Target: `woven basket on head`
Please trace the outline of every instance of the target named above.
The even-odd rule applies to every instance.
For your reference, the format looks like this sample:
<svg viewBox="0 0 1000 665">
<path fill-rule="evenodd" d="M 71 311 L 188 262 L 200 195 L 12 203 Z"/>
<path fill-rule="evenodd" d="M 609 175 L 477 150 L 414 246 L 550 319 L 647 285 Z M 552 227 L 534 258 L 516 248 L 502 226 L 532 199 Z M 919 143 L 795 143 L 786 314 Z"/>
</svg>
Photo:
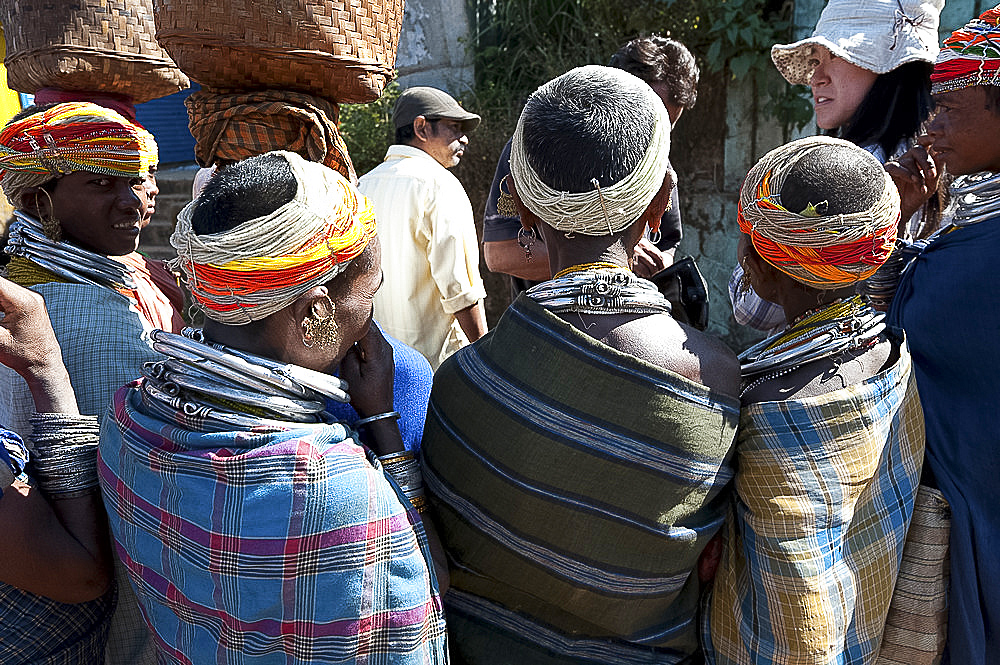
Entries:
<svg viewBox="0 0 1000 665">
<path fill-rule="evenodd" d="M 85 0 L 38 2 L 19 0 L 0 0 L 0 22 L 3 26 L 7 42 L 7 55 L 5 62 L 9 87 L 14 90 L 31 93 L 46 87 L 77 91 L 96 91 L 126 95 L 138 103 L 165 96 L 188 87 L 189 81 L 156 42 L 151 0 Z"/>
<path fill-rule="evenodd" d="M 404 0 L 216 0 L 210 3 L 199 0 L 155 0 L 157 39 L 186 73 L 201 84 L 222 90 L 284 89 L 310 94 L 339 103 L 364 103 L 378 98 L 393 74 Z"/>
</svg>

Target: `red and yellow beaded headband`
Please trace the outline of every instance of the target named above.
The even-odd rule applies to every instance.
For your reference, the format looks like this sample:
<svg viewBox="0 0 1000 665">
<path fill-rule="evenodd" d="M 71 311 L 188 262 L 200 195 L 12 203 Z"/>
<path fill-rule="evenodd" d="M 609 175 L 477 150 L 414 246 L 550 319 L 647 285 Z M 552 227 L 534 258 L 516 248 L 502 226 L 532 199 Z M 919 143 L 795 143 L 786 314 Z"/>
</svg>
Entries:
<svg viewBox="0 0 1000 665">
<path fill-rule="evenodd" d="M 155 157 L 155 142 L 149 134 L 113 110 L 87 102 L 66 102 L 9 123 L 0 132 L 0 178 L 8 171 L 57 175 L 80 171 L 84 171 L 122 177 L 143 177 L 149 170 L 150 163 Z"/>
<path fill-rule="evenodd" d="M 197 200 L 187 205 L 178 216 L 176 230 L 169 240 L 179 256 L 171 264 L 185 273 L 192 295 L 208 317 L 219 322 L 238 325 L 262 319 L 282 309 L 311 288 L 327 282 L 345 269 L 353 259 L 362 253 L 376 233 L 375 215 L 371 202 L 337 172 L 320 164 L 306 161 L 297 154 L 283 151 L 269 154 L 280 154 L 288 161 L 298 185 L 294 198 L 269 215 L 247 221 L 226 232 L 198 235 L 192 230 L 191 217 Z"/>
</svg>

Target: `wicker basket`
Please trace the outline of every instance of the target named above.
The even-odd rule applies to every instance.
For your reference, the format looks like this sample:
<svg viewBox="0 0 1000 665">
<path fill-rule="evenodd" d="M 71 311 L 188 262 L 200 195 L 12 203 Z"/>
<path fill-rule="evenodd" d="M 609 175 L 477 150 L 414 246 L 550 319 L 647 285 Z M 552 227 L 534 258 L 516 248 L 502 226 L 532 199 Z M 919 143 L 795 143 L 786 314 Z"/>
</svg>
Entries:
<svg viewBox="0 0 1000 665">
<path fill-rule="evenodd" d="M 68 0 L 50 1 L 0 0 L 0 22 L 3 26 L 7 43 L 6 60 L 8 86 L 14 90 L 31 93 L 45 87 L 77 91 L 96 91 L 126 95 L 138 103 L 165 96 L 188 87 L 189 81 L 156 42 L 151 0 Z"/>
<path fill-rule="evenodd" d="M 310 94 L 339 103 L 365 103 L 378 98 L 393 75 L 404 0 L 217 0 L 211 3 L 200 0 L 155 0 L 157 39 L 186 73 L 201 84 L 225 91 L 245 91 L 265 89 L 285 89 Z"/>
</svg>

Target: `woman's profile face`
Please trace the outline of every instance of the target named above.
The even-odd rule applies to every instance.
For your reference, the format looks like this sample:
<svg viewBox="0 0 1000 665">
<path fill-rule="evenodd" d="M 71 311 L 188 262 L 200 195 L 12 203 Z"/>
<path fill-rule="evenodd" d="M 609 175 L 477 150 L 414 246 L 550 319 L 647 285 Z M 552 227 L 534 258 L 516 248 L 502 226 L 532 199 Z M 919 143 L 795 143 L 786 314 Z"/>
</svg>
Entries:
<svg viewBox="0 0 1000 665">
<path fill-rule="evenodd" d="M 837 129 L 847 124 L 870 90 L 878 75 L 832 54 L 826 47 L 816 45 L 810 58 L 810 63 L 816 66 L 810 81 L 817 126 L 825 130 Z"/>
</svg>

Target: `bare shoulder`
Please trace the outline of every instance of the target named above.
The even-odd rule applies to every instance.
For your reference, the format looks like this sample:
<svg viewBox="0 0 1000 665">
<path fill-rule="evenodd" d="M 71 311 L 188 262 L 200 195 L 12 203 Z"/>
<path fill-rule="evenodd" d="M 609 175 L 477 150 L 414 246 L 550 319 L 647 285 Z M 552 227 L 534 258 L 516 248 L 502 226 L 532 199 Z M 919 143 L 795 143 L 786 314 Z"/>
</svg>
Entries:
<svg viewBox="0 0 1000 665">
<path fill-rule="evenodd" d="M 727 395 L 735 396 L 739 394 L 740 384 L 740 372 L 738 360 L 733 352 L 717 338 L 680 323 L 666 315 L 650 315 L 623 321 L 609 329 L 601 339 L 604 343 Z"/>
</svg>

